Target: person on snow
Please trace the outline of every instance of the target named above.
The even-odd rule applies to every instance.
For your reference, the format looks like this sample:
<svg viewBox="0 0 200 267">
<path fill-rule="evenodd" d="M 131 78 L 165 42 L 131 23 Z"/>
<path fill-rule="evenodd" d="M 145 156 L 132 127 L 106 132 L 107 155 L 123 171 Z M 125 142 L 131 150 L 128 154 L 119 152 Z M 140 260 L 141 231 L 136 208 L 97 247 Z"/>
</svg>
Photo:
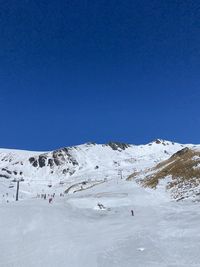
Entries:
<svg viewBox="0 0 200 267">
<path fill-rule="evenodd" d="M 134 216 L 134 212 L 135 211 L 131 210 L 131 215 Z"/>
</svg>

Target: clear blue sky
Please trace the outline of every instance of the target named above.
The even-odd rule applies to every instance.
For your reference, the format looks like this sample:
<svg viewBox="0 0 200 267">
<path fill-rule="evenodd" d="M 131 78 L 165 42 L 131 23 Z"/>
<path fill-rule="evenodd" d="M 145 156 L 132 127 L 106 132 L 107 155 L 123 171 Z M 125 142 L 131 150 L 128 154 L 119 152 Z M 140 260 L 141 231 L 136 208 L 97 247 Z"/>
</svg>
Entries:
<svg viewBox="0 0 200 267">
<path fill-rule="evenodd" d="M 137 144 L 144 143 L 156 138 L 170 139 L 184 143 L 191 142 L 200 144 L 200 3 L 196 1 L 176 1 L 112 0 L 74 1 L 60 0 L 11 0 L 1 1 L 0 16 L 0 112 L 1 116 L 0 147 L 28 149 L 35 150 L 47 150 L 92 141 L 103 143 L 113 140 Z"/>
</svg>

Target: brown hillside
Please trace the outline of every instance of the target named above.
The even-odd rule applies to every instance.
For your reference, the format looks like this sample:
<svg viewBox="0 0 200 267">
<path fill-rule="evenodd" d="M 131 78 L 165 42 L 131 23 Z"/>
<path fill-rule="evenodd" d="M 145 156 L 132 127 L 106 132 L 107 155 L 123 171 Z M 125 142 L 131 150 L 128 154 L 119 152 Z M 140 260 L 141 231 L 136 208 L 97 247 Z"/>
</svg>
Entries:
<svg viewBox="0 0 200 267">
<path fill-rule="evenodd" d="M 173 196 L 177 198 L 183 195 L 179 193 L 184 191 L 194 188 L 200 185 L 200 151 L 187 148 L 184 148 L 176 153 L 167 160 L 160 163 L 154 168 L 151 170 L 151 174 L 147 175 L 143 180 L 142 183 L 145 187 L 156 188 L 160 180 L 168 176 L 172 177 L 171 178 L 171 182 L 168 184 L 167 189 L 177 189 L 179 192 Z"/>
</svg>

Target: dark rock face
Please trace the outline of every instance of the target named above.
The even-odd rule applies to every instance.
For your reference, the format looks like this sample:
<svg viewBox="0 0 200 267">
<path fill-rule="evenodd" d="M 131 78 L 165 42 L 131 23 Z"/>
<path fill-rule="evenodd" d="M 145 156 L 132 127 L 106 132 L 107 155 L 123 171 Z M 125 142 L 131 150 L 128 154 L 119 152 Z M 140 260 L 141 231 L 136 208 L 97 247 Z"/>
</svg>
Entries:
<svg viewBox="0 0 200 267">
<path fill-rule="evenodd" d="M 31 163 L 33 167 L 38 167 L 38 162 L 36 158 L 32 157 L 30 158 L 29 159 L 30 164 Z"/>
<path fill-rule="evenodd" d="M 178 157 L 183 155 L 189 152 L 191 150 L 187 147 L 185 148 L 180 150 L 174 154 L 173 153 L 172 158 L 177 157 L 178 155 Z"/>
<path fill-rule="evenodd" d="M 32 165 L 35 167 L 38 167 L 38 162 L 39 161 L 35 160 Z"/>
<path fill-rule="evenodd" d="M 94 142 L 87 142 L 86 144 L 87 146 L 96 145 L 96 143 Z"/>
<path fill-rule="evenodd" d="M 115 142 L 110 142 L 106 145 L 110 146 L 113 150 L 120 150 L 118 149 L 124 150 L 129 147 L 130 147 L 130 145 L 125 143 Z"/>
<path fill-rule="evenodd" d="M 56 166 L 58 166 L 62 165 L 65 161 L 65 156 L 68 152 L 67 151 L 69 150 L 65 149 L 61 149 L 59 150 L 53 151 L 53 159 Z"/>
<path fill-rule="evenodd" d="M 70 164 L 74 166 L 78 165 L 78 163 L 73 157 L 70 153 L 70 150 L 73 148 L 61 148 L 63 149 L 56 150 L 52 152 L 49 153 L 45 153 L 35 157 L 30 157 L 29 160 L 30 164 L 34 167 L 39 168 L 47 167 L 48 165 L 52 170 L 54 166 L 63 166 L 67 164 Z M 63 170 L 63 174 L 67 174 L 68 172 L 71 176 L 71 172 L 73 172 L 73 170 L 72 169 L 70 173 L 70 170 L 67 168 Z"/>
<path fill-rule="evenodd" d="M 75 172 L 75 170 L 70 170 L 69 173 L 70 176 L 74 174 Z"/>
<path fill-rule="evenodd" d="M 47 159 L 46 155 L 40 155 L 38 159 L 39 167 L 41 167 L 41 168 L 45 166 L 46 165 L 46 161 Z"/>
<path fill-rule="evenodd" d="M 67 169 L 63 169 L 62 173 L 65 174 L 67 173 Z"/>
<path fill-rule="evenodd" d="M 34 156 L 33 158 L 32 156 L 30 159 L 29 157 L 29 161 L 32 165 L 35 160 Z"/>
<path fill-rule="evenodd" d="M 34 157 L 29 158 L 29 162 L 31 163 L 33 167 L 37 167 L 39 166 L 41 168 L 45 166 L 46 166 L 47 156 L 48 155 L 42 154 L 40 155 L 39 155 L 38 159 Z"/>
<path fill-rule="evenodd" d="M 74 166 L 78 165 L 78 163 L 75 159 L 71 159 L 71 162 L 73 165 Z"/>
<path fill-rule="evenodd" d="M 48 159 L 48 166 L 53 167 L 54 164 L 53 159 Z"/>
<path fill-rule="evenodd" d="M 54 162 L 56 166 L 57 166 L 61 165 L 59 160 L 56 158 L 54 158 Z"/>
<path fill-rule="evenodd" d="M 9 176 L 4 174 L 0 174 L 0 177 L 8 179 L 11 177 Z"/>
<path fill-rule="evenodd" d="M 157 138 L 154 142 L 157 144 L 161 144 L 161 141 L 158 139 Z"/>
<path fill-rule="evenodd" d="M 2 171 L 9 173 L 7 174 L 12 174 L 12 172 L 5 168 L 2 168 Z"/>
<path fill-rule="evenodd" d="M 53 152 L 53 157 L 54 161 L 57 166 L 62 165 L 64 163 L 70 163 L 74 166 L 79 164 L 78 163 L 73 157 L 70 153 L 70 148 L 63 148 L 58 150 L 57 150 Z"/>
</svg>

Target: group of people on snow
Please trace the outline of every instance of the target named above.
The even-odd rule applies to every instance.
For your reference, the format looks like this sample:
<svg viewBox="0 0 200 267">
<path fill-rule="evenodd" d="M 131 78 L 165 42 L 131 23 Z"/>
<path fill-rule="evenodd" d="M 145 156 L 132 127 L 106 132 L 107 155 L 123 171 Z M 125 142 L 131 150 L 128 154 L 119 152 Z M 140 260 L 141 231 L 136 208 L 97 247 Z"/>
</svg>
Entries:
<svg viewBox="0 0 200 267">
<path fill-rule="evenodd" d="M 55 198 L 56 194 L 55 192 L 52 194 L 48 194 L 44 193 L 40 194 L 38 192 L 37 197 L 38 198 L 40 198 L 45 200 L 48 199 L 48 202 L 51 203 L 52 203 L 54 198 Z M 64 197 L 64 193 L 60 193 L 59 195 L 60 197 Z"/>
</svg>

